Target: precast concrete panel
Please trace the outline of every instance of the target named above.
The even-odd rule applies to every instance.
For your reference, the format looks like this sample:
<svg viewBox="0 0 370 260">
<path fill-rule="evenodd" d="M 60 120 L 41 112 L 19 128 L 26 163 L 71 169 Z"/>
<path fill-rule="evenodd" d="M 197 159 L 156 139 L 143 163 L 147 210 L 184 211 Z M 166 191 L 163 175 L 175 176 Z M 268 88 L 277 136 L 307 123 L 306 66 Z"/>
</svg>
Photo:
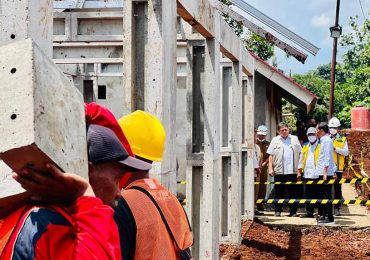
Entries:
<svg viewBox="0 0 370 260">
<path fill-rule="evenodd" d="M 0 99 L 0 135 L 6 137 L 0 144 L 0 157 L 13 171 L 18 172 L 26 165 L 30 165 L 42 169 L 47 161 L 55 164 L 64 171 L 76 173 L 88 179 L 86 132 L 84 114 L 84 103 L 81 95 L 72 83 L 40 49 L 31 39 L 28 39 L 0 47 L 0 76 L 2 80 L 0 87 L 1 94 Z"/>
</svg>

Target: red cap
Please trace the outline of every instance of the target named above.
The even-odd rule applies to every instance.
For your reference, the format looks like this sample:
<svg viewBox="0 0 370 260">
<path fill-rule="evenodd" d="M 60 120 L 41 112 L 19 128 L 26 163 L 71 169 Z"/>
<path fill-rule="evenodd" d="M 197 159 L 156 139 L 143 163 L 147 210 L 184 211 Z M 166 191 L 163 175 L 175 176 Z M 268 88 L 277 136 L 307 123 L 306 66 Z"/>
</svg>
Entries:
<svg viewBox="0 0 370 260">
<path fill-rule="evenodd" d="M 87 125 L 92 124 L 103 126 L 108 128 L 112 130 L 116 135 L 130 156 L 134 156 L 131 148 L 129 143 L 117 121 L 115 117 L 111 111 L 103 106 L 96 103 L 86 103 L 85 106 L 85 117 Z"/>
</svg>

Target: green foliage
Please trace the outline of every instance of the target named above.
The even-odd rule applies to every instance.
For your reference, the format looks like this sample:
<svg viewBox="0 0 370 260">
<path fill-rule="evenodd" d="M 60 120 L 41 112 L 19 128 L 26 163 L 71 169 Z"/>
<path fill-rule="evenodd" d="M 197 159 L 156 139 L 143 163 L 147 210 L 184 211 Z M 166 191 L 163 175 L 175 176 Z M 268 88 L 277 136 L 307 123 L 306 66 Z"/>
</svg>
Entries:
<svg viewBox="0 0 370 260">
<path fill-rule="evenodd" d="M 260 58 L 266 61 L 272 57 L 274 56 L 274 45 L 268 42 L 263 38 L 256 34 L 251 32 L 245 33 L 243 25 L 239 22 L 237 21 L 225 14 L 221 14 L 224 18 L 224 19 L 235 32 L 242 40 L 245 44 L 246 48 L 251 51 L 258 55 Z M 221 0 L 221 2 L 228 6 L 232 4 L 230 0 Z"/>
<path fill-rule="evenodd" d="M 346 50 L 342 58 L 342 63 L 337 65 L 334 107 L 334 113 L 341 121 L 343 127 L 350 127 L 350 115 L 351 109 L 357 105 L 362 104 L 370 108 L 370 19 L 365 20 L 364 24 L 358 25 L 358 17 L 351 17 L 349 24 L 352 28 L 352 32 L 342 36 L 340 43 Z M 302 75 L 294 75 L 295 80 L 320 97 L 315 110 L 308 115 L 303 111 L 296 109 L 294 112 L 298 120 L 306 121 L 307 119 L 312 117 L 318 122 L 327 120 L 329 99 L 330 79 L 331 64 L 325 64 L 319 66 L 314 70 Z"/>
<path fill-rule="evenodd" d="M 244 31 L 242 23 L 241 23 L 237 21 L 225 14 L 223 14 L 221 15 L 225 18 L 224 19 L 235 32 L 237 34 L 240 38 Z M 230 6 L 232 4 L 230 0 L 221 0 L 221 2 L 228 6 Z"/>
<path fill-rule="evenodd" d="M 273 44 L 266 41 L 265 39 L 254 33 L 251 33 L 246 36 L 243 40 L 247 49 L 258 55 L 261 59 L 266 61 L 270 59 L 270 58 L 274 56 L 274 46 Z"/>
</svg>

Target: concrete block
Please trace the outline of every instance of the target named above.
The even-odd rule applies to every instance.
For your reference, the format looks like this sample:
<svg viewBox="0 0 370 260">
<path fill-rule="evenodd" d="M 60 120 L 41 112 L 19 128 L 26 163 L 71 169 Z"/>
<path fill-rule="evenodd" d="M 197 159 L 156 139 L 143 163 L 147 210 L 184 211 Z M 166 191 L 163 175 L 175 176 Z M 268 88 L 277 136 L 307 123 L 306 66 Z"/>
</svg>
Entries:
<svg viewBox="0 0 370 260">
<path fill-rule="evenodd" d="M 14 195 L 23 192 L 24 190 L 19 183 L 15 181 L 12 177 L 12 171 L 4 162 L 0 160 L 0 199 L 6 197 Z"/>
<path fill-rule="evenodd" d="M 3 138 L 0 144 L 0 157 L 13 171 L 17 172 L 28 164 L 43 168 L 45 162 L 53 162 L 66 172 L 72 172 L 80 175 L 87 179 L 88 173 L 86 138 L 86 132 L 84 116 L 84 105 L 82 96 L 73 84 L 41 50 L 31 39 L 28 39 L 0 47 L 0 77 L 2 81 L 0 88 L 1 95 L 0 100 L 0 134 Z"/>
<path fill-rule="evenodd" d="M 17 41 L 21 41 L 27 38 L 32 38 L 48 57 L 52 57 L 53 16 L 53 0 L 0 0 L 0 45 L 3 45 L 16 42 Z"/>
</svg>

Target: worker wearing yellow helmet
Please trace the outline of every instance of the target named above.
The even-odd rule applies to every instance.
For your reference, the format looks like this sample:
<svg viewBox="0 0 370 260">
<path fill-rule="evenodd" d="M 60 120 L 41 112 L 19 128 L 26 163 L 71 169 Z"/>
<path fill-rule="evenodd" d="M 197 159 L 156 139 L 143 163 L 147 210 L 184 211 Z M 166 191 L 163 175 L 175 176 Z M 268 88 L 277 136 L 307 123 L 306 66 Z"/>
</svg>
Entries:
<svg viewBox="0 0 370 260">
<path fill-rule="evenodd" d="M 150 178 L 148 171 L 138 171 L 124 174 L 121 184 L 123 188 L 122 195 L 115 212 L 115 218 L 120 235 L 121 245 L 122 259 L 181 259 L 190 259 L 191 256 L 189 248 L 193 245 L 193 238 L 188 220 L 185 212 L 176 197 L 155 179 Z M 150 162 L 157 161 L 162 161 L 166 137 L 165 129 L 160 121 L 154 116 L 149 113 L 139 110 L 120 118 L 119 124 L 128 141 L 135 156 Z"/>
<path fill-rule="evenodd" d="M 119 121 L 121 128 L 128 140 L 135 156 L 140 157 L 147 160 L 159 162 L 162 161 L 164 151 L 164 147 L 166 138 L 166 133 L 164 128 L 161 122 L 156 117 L 149 113 L 139 110 L 138 110 L 128 115 L 123 117 Z"/>
</svg>

